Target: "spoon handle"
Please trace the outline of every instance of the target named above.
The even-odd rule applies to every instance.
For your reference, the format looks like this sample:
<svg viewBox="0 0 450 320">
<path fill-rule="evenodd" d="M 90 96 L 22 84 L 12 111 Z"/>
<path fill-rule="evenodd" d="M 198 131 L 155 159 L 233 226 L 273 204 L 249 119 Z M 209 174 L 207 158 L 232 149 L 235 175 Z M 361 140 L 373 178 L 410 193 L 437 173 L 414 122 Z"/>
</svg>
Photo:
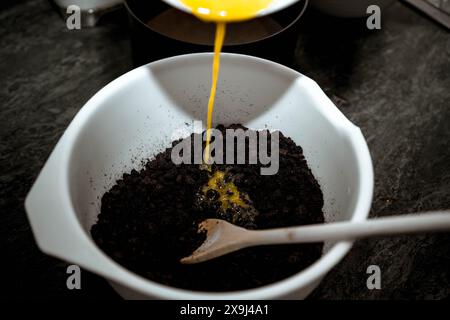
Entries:
<svg viewBox="0 0 450 320">
<path fill-rule="evenodd" d="M 253 245 L 257 245 L 297 243 L 304 243 L 321 242 L 327 240 L 349 240 L 370 237 L 433 231 L 433 232 L 450 230 L 450 211 L 434 211 L 436 212 L 405 215 L 373 219 L 360 222 L 339 222 L 296 227 L 282 228 L 265 230 L 251 231 L 250 241 Z"/>
</svg>

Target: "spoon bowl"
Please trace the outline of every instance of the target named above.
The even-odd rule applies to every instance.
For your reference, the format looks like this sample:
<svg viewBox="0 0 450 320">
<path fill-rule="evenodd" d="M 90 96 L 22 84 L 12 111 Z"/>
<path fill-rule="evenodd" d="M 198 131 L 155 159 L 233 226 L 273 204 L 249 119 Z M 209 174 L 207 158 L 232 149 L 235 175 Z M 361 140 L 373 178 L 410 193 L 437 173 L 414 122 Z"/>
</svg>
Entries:
<svg viewBox="0 0 450 320">
<path fill-rule="evenodd" d="M 219 219 L 208 219 L 199 224 L 199 232 L 206 232 L 206 238 L 202 245 L 195 250 L 192 255 L 181 259 L 181 263 L 186 264 L 192 264 L 212 259 L 243 248 L 250 243 L 245 241 L 251 231 L 245 229 Z"/>
</svg>

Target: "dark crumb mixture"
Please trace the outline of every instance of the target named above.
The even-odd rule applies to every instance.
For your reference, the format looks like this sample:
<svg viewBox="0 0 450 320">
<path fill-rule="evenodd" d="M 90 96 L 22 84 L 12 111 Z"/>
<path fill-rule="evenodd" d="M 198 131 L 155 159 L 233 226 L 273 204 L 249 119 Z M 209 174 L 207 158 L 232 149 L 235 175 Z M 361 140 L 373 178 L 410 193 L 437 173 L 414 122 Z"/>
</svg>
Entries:
<svg viewBox="0 0 450 320">
<path fill-rule="evenodd" d="M 320 223 L 324 222 L 323 211 L 323 195 L 304 158 L 302 148 L 280 133 L 280 149 L 279 170 L 276 175 L 264 176 L 260 174 L 261 164 L 243 165 L 213 165 L 210 172 L 201 169 L 199 165 L 174 165 L 171 160 L 171 148 L 159 154 L 139 172 L 134 170 L 129 174 L 125 174 L 110 191 L 104 194 L 98 221 L 91 229 L 92 236 L 99 247 L 116 261 L 134 272 L 157 282 L 180 288 L 205 291 L 231 291 L 253 288 L 272 283 L 290 276 L 307 267 L 321 256 L 323 244 L 285 245 L 258 247 L 242 250 L 214 260 L 194 265 L 184 265 L 179 262 L 181 258 L 190 255 L 203 241 L 206 235 L 197 233 L 197 224 L 207 218 L 218 218 L 232 220 L 232 212 L 227 213 L 212 202 L 198 202 L 199 192 L 209 180 L 209 176 L 218 170 L 226 172 L 237 188 L 251 200 L 252 209 L 258 212 L 251 221 L 236 219 L 235 223 L 251 228 L 262 229 Z M 232 128 L 242 127 L 234 124 Z"/>
</svg>

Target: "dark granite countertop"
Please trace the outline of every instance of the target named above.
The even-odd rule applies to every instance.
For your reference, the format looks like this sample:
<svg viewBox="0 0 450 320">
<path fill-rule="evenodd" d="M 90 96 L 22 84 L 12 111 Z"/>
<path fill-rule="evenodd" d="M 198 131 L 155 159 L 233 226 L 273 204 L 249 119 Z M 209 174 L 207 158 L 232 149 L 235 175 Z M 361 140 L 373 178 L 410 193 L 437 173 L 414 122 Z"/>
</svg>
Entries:
<svg viewBox="0 0 450 320">
<path fill-rule="evenodd" d="M 421 210 L 450 209 L 450 37 L 447 31 L 409 7 L 398 2 L 383 11 L 381 31 L 369 31 L 361 26 L 362 21 L 335 19 L 309 10 L 303 20 L 293 67 L 317 81 L 347 117 L 361 128 L 369 144 L 375 169 L 375 190 L 371 217 L 408 213 Z M 66 290 L 66 263 L 48 257 L 37 249 L 23 208 L 24 198 L 57 141 L 78 110 L 101 87 L 133 67 L 125 13 L 118 12 L 104 18 L 99 27 L 70 32 L 50 3 L 44 0 L 8 1 L 0 3 L 0 245 L 5 278 L 1 295 L 12 297 L 117 298 L 116 294 L 103 279 L 83 271 L 82 290 Z M 450 297 L 450 234 L 437 234 L 357 241 L 350 253 L 323 281 L 310 298 L 321 299 L 441 299 Z M 366 269 L 371 264 L 380 266 L 382 274 L 382 290 L 368 290 L 366 286 Z"/>
</svg>

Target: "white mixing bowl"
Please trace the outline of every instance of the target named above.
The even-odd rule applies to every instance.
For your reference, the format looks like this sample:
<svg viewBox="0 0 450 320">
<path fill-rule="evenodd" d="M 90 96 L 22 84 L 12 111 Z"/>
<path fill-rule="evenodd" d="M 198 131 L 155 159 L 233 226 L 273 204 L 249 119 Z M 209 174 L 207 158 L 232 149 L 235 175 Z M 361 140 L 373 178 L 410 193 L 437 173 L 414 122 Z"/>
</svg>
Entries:
<svg viewBox="0 0 450 320">
<path fill-rule="evenodd" d="M 196 292 L 168 287 L 143 278 L 116 263 L 99 249 L 90 236 L 90 229 L 98 214 L 101 195 L 124 173 L 142 166 L 140 161 L 154 155 L 170 145 L 172 132 L 187 136 L 194 119 L 205 119 L 211 76 L 212 54 L 205 53 L 180 56 L 158 61 L 131 71 L 109 84 L 88 101 L 71 123 L 52 153 L 26 199 L 26 210 L 37 242 L 41 250 L 48 254 L 81 266 L 108 279 L 115 289 L 125 298 L 210 299 L 250 299 L 303 298 L 311 292 L 325 275 L 342 259 L 352 246 L 352 242 L 326 243 L 323 255 L 316 263 L 295 275 L 277 283 L 249 290 L 223 293 Z M 244 55 L 222 54 L 222 61 L 215 117 L 215 123 L 241 123 L 252 128 L 280 129 L 302 147 L 310 167 L 322 188 L 325 202 L 324 209 L 326 221 L 346 220 L 359 221 L 367 219 L 373 192 L 373 170 L 369 151 L 360 129 L 347 120 L 314 81 L 293 70 L 272 62 Z"/>
</svg>

